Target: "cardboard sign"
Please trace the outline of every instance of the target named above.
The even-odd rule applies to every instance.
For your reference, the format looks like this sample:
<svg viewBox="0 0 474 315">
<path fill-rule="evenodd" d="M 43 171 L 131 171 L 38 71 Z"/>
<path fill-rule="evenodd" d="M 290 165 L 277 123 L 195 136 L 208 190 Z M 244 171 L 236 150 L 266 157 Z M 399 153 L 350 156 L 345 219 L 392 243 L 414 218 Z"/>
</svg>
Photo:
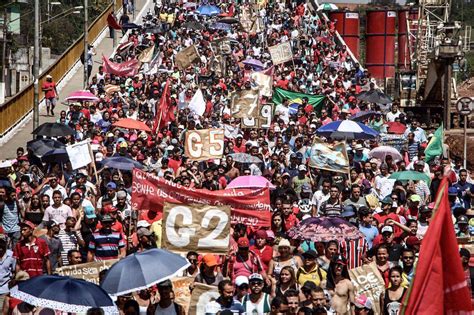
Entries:
<svg viewBox="0 0 474 315">
<path fill-rule="evenodd" d="M 202 130 L 190 130 L 186 132 L 185 137 L 185 156 L 192 160 L 196 160 L 198 161 L 212 159 L 218 159 L 222 158 L 224 147 L 224 129 L 204 129 Z"/>
<path fill-rule="evenodd" d="M 243 91 L 234 92 L 231 96 L 231 113 L 234 118 L 252 118 L 256 116 L 259 102 L 259 92 L 254 90 L 241 90 Z"/>
<path fill-rule="evenodd" d="M 242 119 L 241 123 L 241 127 L 244 128 L 270 128 L 273 116 L 273 109 L 272 104 L 259 104 L 258 109 L 256 117 L 250 118 L 246 118 Z"/>
<path fill-rule="evenodd" d="M 188 310 L 191 298 L 191 294 L 190 287 L 194 282 L 194 277 L 177 277 L 179 278 L 175 278 L 171 279 L 173 286 L 174 298 L 174 302 L 182 306 L 186 312 Z"/>
<path fill-rule="evenodd" d="M 176 54 L 175 59 L 176 64 L 179 70 L 183 70 L 187 68 L 193 64 L 196 63 L 200 62 L 200 57 L 197 48 L 193 45 L 190 46 L 182 50 Z"/>
<path fill-rule="evenodd" d="M 268 47 L 272 60 L 273 64 L 276 65 L 289 61 L 293 59 L 293 55 L 291 46 L 289 42 L 285 42 L 274 46 Z"/>
<path fill-rule="evenodd" d="M 408 139 L 403 135 L 393 134 L 381 134 L 380 137 L 380 145 L 389 146 L 396 148 L 399 151 L 403 150 L 407 150 L 408 143 Z"/>
<path fill-rule="evenodd" d="M 186 187 L 142 171 L 138 169 L 133 169 L 132 196 L 132 209 L 141 211 L 152 210 L 158 212 L 160 219 L 164 206 L 165 202 L 188 204 L 201 204 L 214 206 L 229 205 L 231 208 L 231 224 L 241 223 L 258 227 L 269 227 L 271 218 L 270 194 L 268 188 L 252 189 L 230 189 L 214 191 Z"/>
<path fill-rule="evenodd" d="M 181 252 L 186 253 L 192 250 L 201 253 L 226 254 L 229 248 L 230 234 L 230 214 L 231 210 L 229 206 L 186 205 L 169 203 L 165 203 L 163 214 L 162 235 L 162 248 L 175 252 Z"/>
<path fill-rule="evenodd" d="M 380 296 L 385 290 L 384 281 L 377 268 L 375 262 L 371 262 L 373 263 L 363 265 L 359 267 L 349 270 L 350 277 L 355 289 L 356 295 L 364 294 L 373 301 L 373 309 L 376 314 L 381 314 L 380 305 Z"/>
<path fill-rule="evenodd" d="M 82 279 L 99 285 L 99 273 L 103 270 L 111 269 L 109 268 L 119 260 L 115 259 L 114 260 L 110 260 L 93 262 L 57 268 L 55 272 L 59 275 L 64 276 L 68 276 L 73 278 Z"/>
<path fill-rule="evenodd" d="M 218 288 L 215 286 L 211 286 L 200 283 L 195 283 L 194 288 L 192 292 L 191 299 L 188 311 L 188 314 L 206 314 L 205 310 L 207 305 L 211 302 L 215 300 L 219 297 Z"/>
<path fill-rule="evenodd" d="M 252 88 L 259 91 L 260 95 L 264 96 L 271 97 L 273 92 L 273 77 L 270 75 L 268 75 L 263 72 L 255 72 L 250 75 L 250 77 L 253 85 Z"/>
<path fill-rule="evenodd" d="M 309 166 L 315 168 L 328 170 L 336 172 L 348 173 L 350 168 L 349 165 L 349 161 L 346 150 L 346 147 L 344 143 L 340 142 L 333 145 L 329 145 L 318 138 L 315 138 L 314 142 L 311 148 L 310 155 L 310 159 Z"/>
<path fill-rule="evenodd" d="M 92 150 L 90 146 L 90 140 L 88 139 L 83 141 L 82 141 L 72 145 L 66 146 L 66 151 L 69 157 L 70 163 L 71 161 L 71 166 L 73 170 L 86 166 L 92 162 L 92 157 L 91 152 Z"/>
</svg>

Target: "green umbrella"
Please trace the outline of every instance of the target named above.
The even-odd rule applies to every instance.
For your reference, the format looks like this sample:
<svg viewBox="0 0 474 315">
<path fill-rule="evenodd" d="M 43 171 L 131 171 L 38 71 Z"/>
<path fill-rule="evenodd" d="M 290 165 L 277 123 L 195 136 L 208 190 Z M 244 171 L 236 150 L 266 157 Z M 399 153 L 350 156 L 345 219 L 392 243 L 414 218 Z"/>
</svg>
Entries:
<svg viewBox="0 0 474 315">
<path fill-rule="evenodd" d="M 394 172 L 394 173 L 390 175 L 389 179 L 394 179 L 402 181 L 407 181 L 411 180 L 415 181 L 422 180 L 429 184 L 431 180 L 429 176 L 423 172 L 413 171 L 404 171 L 400 172 Z"/>
</svg>

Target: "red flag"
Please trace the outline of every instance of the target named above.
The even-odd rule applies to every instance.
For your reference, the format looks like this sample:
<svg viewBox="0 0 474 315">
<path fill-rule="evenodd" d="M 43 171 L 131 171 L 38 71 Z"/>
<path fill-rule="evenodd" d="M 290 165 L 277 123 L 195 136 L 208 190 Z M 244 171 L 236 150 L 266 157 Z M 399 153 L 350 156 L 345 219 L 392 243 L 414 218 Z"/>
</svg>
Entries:
<svg viewBox="0 0 474 315">
<path fill-rule="evenodd" d="M 109 73 L 120 76 L 129 77 L 134 76 L 137 74 L 139 69 L 140 63 L 137 59 L 128 60 L 121 63 L 117 63 L 110 61 L 104 56 L 103 57 L 103 62 L 104 72 Z"/>
<path fill-rule="evenodd" d="M 165 85 L 162 96 L 161 96 L 160 101 L 156 106 L 156 110 L 155 123 L 153 129 L 153 133 L 155 133 L 159 130 L 169 122 L 175 120 L 174 110 L 171 102 L 170 85 L 170 80 L 168 79 Z"/>
<path fill-rule="evenodd" d="M 449 181 L 445 177 L 441 183 L 436 199 L 435 211 L 422 243 L 414 279 L 405 301 L 401 314 L 408 315 L 461 314 L 471 314 L 472 309 L 470 293 L 467 284 L 461 262 L 458 245 L 453 225 L 447 191 L 449 186 Z"/>
<path fill-rule="evenodd" d="M 110 13 L 107 18 L 107 20 L 108 26 L 112 28 L 112 29 L 119 30 L 122 28 L 117 21 L 115 17 L 112 13 Z"/>
</svg>

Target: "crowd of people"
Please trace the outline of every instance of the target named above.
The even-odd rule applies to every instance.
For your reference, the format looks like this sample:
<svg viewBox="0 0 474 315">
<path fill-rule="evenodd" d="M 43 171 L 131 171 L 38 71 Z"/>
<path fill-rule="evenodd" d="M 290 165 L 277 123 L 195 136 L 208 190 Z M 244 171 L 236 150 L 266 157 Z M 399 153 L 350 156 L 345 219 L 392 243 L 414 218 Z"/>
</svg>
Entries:
<svg viewBox="0 0 474 315">
<path fill-rule="evenodd" d="M 90 79 L 89 90 L 99 98 L 99 102 L 76 102 L 60 112 L 56 122 L 72 127 L 76 134 L 56 139 L 66 145 L 90 138 L 98 176 L 92 166 L 72 171 L 70 163 L 45 162 L 25 147 L 18 148 L 12 167 L 0 168 L 0 193 L 3 236 L 0 240 L 0 294 L 3 304 L 3 314 L 34 314 L 20 309 L 24 303 L 8 296 L 9 288 L 21 281 L 43 274 L 52 274 L 61 266 L 114 259 L 161 246 L 162 225 L 153 209 L 144 214 L 131 206 L 133 173 L 102 167 L 101 162 L 108 157 L 126 157 L 141 163 L 147 172 L 188 187 L 221 190 L 240 175 L 262 175 L 277 188 L 271 190 L 271 226 L 259 229 L 242 224 L 232 225 L 229 253 L 221 256 L 190 251 L 186 256 L 190 264 L 182 275 L 195 277 L 195 283 L 217 286 L 220 297 L 206 305 L 205 314 L 373 314 L 377 308 L 383 314 L 398 315 L 405 293 L 412 283 L 422 240 L 429 226 L 437 190 L 444 175 L 450 174 L 449 196 L 457 236 L 467 238 L 474 230 L 474 214 L 472 207 L 473 186 L 470 171 L 461 167 L 462 162 L 443 155 L 427 161 L 424 151 L 437 125 L 422 125 L 420 118 L 400 109 L 396 101 L 388 106 L 360 101 L 356 94 L 377 87 L 375 80 L 350 55 L 345 45 L 336 38 L 334 21 L 330 21 L 305 2 L 271 1 L 256 8 L 248 4 L 220 3 L 221 12 L 238 19 L 239 13 L 247 10 L 262 19 L 263 30 L 244 31 L 236 22 L 225 30 L 212 28 L 215 17 L 199 15 L 188 3 L 157 4 L 156 12 L 147 14 L 146 21 L 157 26 L 129 30 L 127 49 L 120 50 L 113 60 L 118 63 L 133 59 L 145 48 L 155 45 L 154 61 L 143 65 L 136 76 L 128 77 L 106 73 L 102 66 Z M 350 171 L 347 175 L 310 167 L 310 150 L 318 128 L 334 121 L 343 120 L 366 110 L 376 111 L 363 122 L 380 133 L 387 133 L 389 122 L 404 124 L 407 143 L 402 150 L 402 161 L 387 155 L 383 160 L 369 157 L 368 152 L 379 145 L 377 140 L 354 140 L 346 142 Z M 319 109 L 308 105 L 308 99 L 303 97 L 296 109 L 288 98 L 275 107 L 270 128 L 243 129 L 240 119 L 232 117 L 231 93 L 256 87 L 250 74 L 260 69 L 242 63 L 247 59 L 258 59 L 272 74 L 275 87 L 300 93 L 325 96 Z M 339 217 L 358 227 L 363 236 L 358 241 L 344 242 L 337 241 L 319 242 L 294 240 L 287 234 L 290 229 L 309 217 Z M 165 281 L 153 287 L 116 299 L 121 314 L 183 314 L 187 311 L 173 300 L 172 281 Z M 222 127 L 225 131 L 223 159 L 196 162 L 184 155 L 184 135 L 186 131 Z M 347 270 L 374 262 L 386 286 L 377 307 L 374 300 L 356 291 Z M 273 66 L 268 47 L 285 42 L 292 43 L 293 62 Z M 175 60 L 176 53 L 195 44 L 201 59 L 185 70 L 178 70 Z M 159 102 L 168 80 L 170 87 L 172 115 L 156 129 Z M 231 53 L 226 55 L 223 73 L 217 72 L 216 53 L 210 43 L 223 38 L 231 39 Z M 117 128 L 112 125 L 123 117 L 145 122 L 155 133 Z M 426 174 L 431 180 L 400 181 L 388 178 L 392 172 L 410 170 Z M 207 104 L 202 117 L 186 107 L 199 87 Z M 257 164 L 238 163 L 232 159 L 232 153 L 247 153 L 264 161 Z M 459 254 L 470 285 L 469 251 L 463 248 Z M 48 104 L 48 113 L 53 113 L 55 102 L 53 92 Z M 55 87 L 50 77 L 46 88 L 52 91 Z M 187 28 L 194 21 L 203 29 Z M 128 22 L 130 18 L 125 13 L 119 20 Z M 261 103 L 270 102 L 270 98 L 262 97 Z"/>
</svg>

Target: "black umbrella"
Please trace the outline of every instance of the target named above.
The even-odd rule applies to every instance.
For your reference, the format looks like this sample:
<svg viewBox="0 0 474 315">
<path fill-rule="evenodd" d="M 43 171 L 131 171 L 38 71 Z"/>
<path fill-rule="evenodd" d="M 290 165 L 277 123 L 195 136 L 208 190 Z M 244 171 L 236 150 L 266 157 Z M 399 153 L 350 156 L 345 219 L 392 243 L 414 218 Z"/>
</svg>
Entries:
<svg viewBox="0 0 474 315">
<path fill-rule="evenodd" d="M 371 103 L 384 104 L 388 104 L 393 102 L 393 100 L 387 95 L 379 90 L 374 89 L 370 89 L 372 90 L 362 92 L 355 96 L 360 100 L 365 101 Z"/>
<path fill-rule="evenodd" d="M 70 135 L 74 135 L 74 130 L 68 126 L 63 124 L 57 123 L 44 123 L 36 128 L 32 133 L 33 134 L 49 137 L 62 137 Z"/>
<path fill-rule="evenodd" d="M 205 28 L 202 24 L 197 22 L 198 21 L 190 21 L 183 24 L 184 29 L 185 28 L 195 30 L 204 30 Z"/>
<path fill-rule="evenodd" d="M 361 111 L 354 115 L 349 118 L 351 120 L 359 122 L 362 122 L 367 119 L 375 115 L 377 112 L 369 110 L 370 111 Z"/>
<path fill-rule="evenodd" d="M 44 154 L 42 158 L 41 158 L 44 163 L 65 163 L 69 161 L 69 157 L 65 148 L 61 148 L 59 149 L 55 149 L 51 150 L 45 154 Z"/>
<path fill-rule="evenodd" d="M 218 20 L 219 23 L 234 24 L 239 23 L 239 20 L 236 19 L 232 17 L 225 17 Z"/>
<path fill-rule="evenodd" d="M 141 26 L 134 23 L 125 23 L 122 25 L 122 29 L 125 30 L 133 29 L 137 29 L 141 28 Z"/>
<path fill-rule="evenodd" d="M 31 151 L 35 155 L 39 157 L 41 157 L 51 150 L 56 149 L 64 148 L 65 146 L 64 144 L 58 141 L 51 139 L 37 139 L 27 142 L 27 149 Z"/>
</svg>

